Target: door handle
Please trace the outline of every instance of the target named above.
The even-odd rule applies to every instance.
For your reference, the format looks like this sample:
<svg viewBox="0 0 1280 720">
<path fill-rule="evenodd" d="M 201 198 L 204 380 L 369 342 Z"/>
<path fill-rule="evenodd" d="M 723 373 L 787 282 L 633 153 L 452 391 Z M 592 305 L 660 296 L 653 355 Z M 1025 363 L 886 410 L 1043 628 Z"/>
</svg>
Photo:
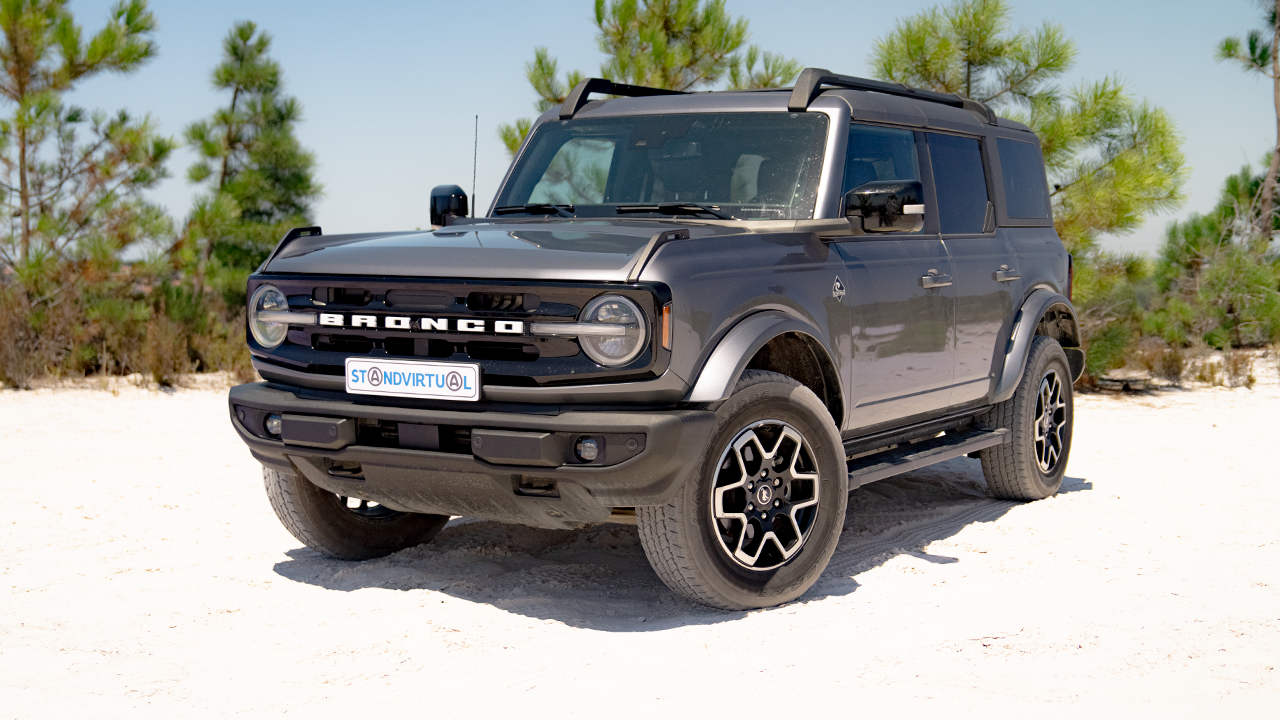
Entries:
<svg viewBox="0 0 1280 720">
<path fill-rule="evenodd" d="M 944 274 L 939 274 L 932 270 L 931 273 L 920 278 L 920 283 L 923 288 L 928 289 L 946 287 L 952 285 L 952 276 Z"/>
<path fill-rule="evenodd" d="M 1005 266 L 998 270 L 994 274 L 994 279 L 998 282 L 1009 282 L 1020 279 L 1020 273 L 1015 269 L 1009 269 Z"/>
</svg>

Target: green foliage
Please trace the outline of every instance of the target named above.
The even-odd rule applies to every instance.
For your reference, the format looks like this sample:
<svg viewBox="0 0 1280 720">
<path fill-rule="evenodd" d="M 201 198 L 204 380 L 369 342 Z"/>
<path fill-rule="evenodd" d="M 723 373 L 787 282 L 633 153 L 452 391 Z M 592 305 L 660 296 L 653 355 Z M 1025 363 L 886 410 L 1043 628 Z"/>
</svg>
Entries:
<svg viewBox="0 0 1280 720">
<path fill-rule="evenodd" d="M 1074 298 L 1087 357 L 1086 374 L 1093 378 L 1110 369 L 1121 366 L 1137 339 L 1136 327 L 1141 321 L 1143 311 L 1152 294 L 1148 261 L 1139 254 L 1114 254 L 1094 249 L 1084 260 L 1077 259 L 1075 267 Z"/>
<path fill-rule="evenodd" d="M 736 54 L 748 38 L 748 21 L 744 18 L 731 18 L 722 0 L 596 0 L 594 20 L 599 31 L 597 40 L 599 48 L 609 58 L 601 67 L 601 75 L 613 81 L 636 85 L 684 91 L 718 82 L 738 60 Z"/>
<path fill-rule="evenodd" d="M 0 96 L 9 102 L 11 113 L 0 120 L 0 194 L 9 222 L 0 244 L 0 258 L 29 283 L 49 282 L 63 264 L 110 257 L 155 229 L 150 220 L 157 212 L 141 200 L 140 193 L 167 176 L 164 165 L 174 147 L 173 140 L 158 135 L 150 118 L 135 119 L 123 111 L 110 115 L 63 104 L 61 95 L 102 71 L 129 73 L 153 56 L 155 48 L 150 38 L 156 24 L 144 0 L 117 2 L 103 27 L 85 43 L 83 30 L 61 0 L 17 0 L 0 3 Z"/>
<path fill-rule="evenodd" d="M 1053 103 L 1058 90 L 1050 83 L 1063 75 L 1075 60 L 1076 50 L 1059 25 L 1045 21 L 1038 30 L 1010 32 L 1011 11 L 1005 0 L 961 0 L 944 8 L 936 7 L 899 21 L 892 33 L 874 43 L 871 61 L 874 74 L 881 79 L 963 95 L 987 103 L 1011 103 L 1020 99 L 1024 104 Z"/>
<path fill-rule="evenodd" d="M 763 51 L 756 45 L 751 45 L 739 62 L 735 62 L 729 69 L 730 89 L 736 90 L 784 87 L 791 84 L 803 69 L 803 65 L 797 60 L 779 54 Z M 761 66 L 756 69 L 757 62 Z"/>
<path fill-rule="evenodd" d="M 532 128 L 532 120 L 525 118 L 519 118 L 512 124 L 504 124 L 499 127 L 499 135 L 502 142 L 511 157 L 514 158 Z"/>
<path fill-rule="evenodd" d="M 1072 252 L 1082 255 L 1095 246 L 1098 234 L 1127 232 L 1137 227 L 1146 216 L 1176 207 L 1182 200 L 1181 189 L 1186 177 L 1180 138 L 1167 111 L 1130 97 L 1116 77 L 1081 85 L 1066 93 L 1055 83 L 1073 64 L 1077 48 L 1058 25 L 1046 22 L 1034 30 L 1011 30 L 1011 10 L 1006 0 L 958 0 L 945 8 L 936 7 L 900 21 L 891 33 L 874 44 L 871 63 L 878 78 L 945 92 L 959 93 L 990 104 L 1006 116 L 1029 125 L 1039 134 L 1052 181 L 1055 222 L 1060 236 Z"/>
<path fill-rule="evenodd" d="M 577 70 L 568 72 L 562 82 L 559 76 L 558 60 L 550 56 L 547 47 L 537 47 L 533 61 L 525 63 L 525 75 L 538 97 L 535 106 L 539 114 L 563 103 L 571 89 L 584 78 Z M 514 124 L 504 124 L 499 127 L 499 136 L 512 158 L 516 154 L 532 127 L 532 120 L 520 117 Z"/>
<path fill-rule="evenodd" d="M 158 134 L 151 118 L 136 118 L 125 112 L 89 111 L 64 103 L 63 95 L 99 72 L 131 73 L 154 55 L 154 18 L 143 0 L 117 2 L 102 28 L 87 39 L 64 2 L 57 0 L 11 0 L 0 3 L 0 96 L 8 103 L 0 123 L 0 196 L 8 222 L 0 233 L 0 263 L 7 271 L 0 288 L 0 331 L 7 339 L 0 357 L 0 381 L 22 388 L 37 374 L 83 371 L 88 368 L 122 373 L 140 362 L 136 340 L 149 316 L 149 308 L 118 259 L 121 250 L 133 246 L 164 248 L 172 234 L 172 224 L 163 210 L 145 201 L 141 194 L 167 176 L 166 163 L 177 143 Z"/>
<path fill-rule="evenodd" d="M 1235 63 L 1247 72 L 1259 74 L 1271 79 L 1273 101 L 1277 123 L 1277 137 L 1272 147 L 1268 171 L 1262 181 L 1258 215 L 1254 221 L 1260 231 L 1265 231 L 1268 237 L 1272 236 L 1277 226 L 1277 219 L 1274 212 L 1274 196 L 1280 171 L 1280 147 L 1280 16 L 1277 12 L 1280 8 L 1278 3 L 1259 0 L 1258 4 L 1262 12 L 1263 28 L 1250 30 L 1244 42 L 1239 37 L 1228 37 L 1220 42 L 1216 55 L 1217 60 Z"/>
<path fill-rule="evenodd" d="M 1204 342 L 1218 348 L 1264 343 L 1280 339 L 1280 267 L 1266 237 L 1257 235 L 1258 212 L 1254 200 L 1266 179 L 1247 166 L 1224 182 L 1219 201 L 1210 214 L 1194 214 L 1184 221 L 1170 224 L 1155 268 L 1155 281 L 1162 294 L 1144 323 L 1144 331 L 1174 343 Z"/>
<path fill-rule="evenodd" d="M 251 22 L 238 22 L 223 42 L 223 59 L 211 74 L 214 87 L 231 93 L 230 102 L 209 118 L 191 124 L 186 130 L 187 141 L 198 150 L 200 158 L 188 171 L 188 180 L 206 185 L 208 192 L 196 198 L 176 250 L 193 270 L 197 295 L 205 290 L 206 280 L 228 300 L 239 299 L 231 284 L 261 262 L 289 228 L 311 224 L 311 203 L 321 195 L 322 187 L 313 179 L 315 157 L 303 148 L 294 134 L 294 127 L 301 119 L 301 107 L 296 99 L 282 94 L 282 73 L 277 63 L 268 57 L 271 37 Z"/>
<path fill-rule="evenodd" d="M 714 85 L 727 78 L 732 89 L 780 87 L 791 83 L 803 67 L 798 61 L 751 46 L 742 51 L 749 35 L 747 18 L 730 16 L 723 0 L 595 0 L 594 21 L 598 30 L 597 45 L 607 58 L 600 68 L 601 77 L 620 83 L 685 91 Z M 540 114 L 562 103 L 572 88 L 585 77 L 581 72 L 571 71 L 560 81 L 558 64 L 545 47 L 537 47 L 533 61 L 525 64 L 525 74 L 539 99 L 534 104 Z M 524 118 L 498 127 L 498 135 L 513 158 L 532 127 L 532 121 Z"/>
<path fill-rule="evenodd" d="M 1125 233 L 1137 228 L 1148 215 L 1178 208 L 1183 199 L 1181 189 L 1187 175 L 1180 140 L 1169 113 L 1144 101 L 1139 103 L 1127 96 L 1118 81 L 1110 79 L 1077 87 L 1065 101 L 1023 118 L 1041 135 L 1047 168 L 1055 182 L 1052 194 L 1057 232 L 1072 252 L 1079 253 L 1095 246 L 1101 233 Z"/>
</svg>

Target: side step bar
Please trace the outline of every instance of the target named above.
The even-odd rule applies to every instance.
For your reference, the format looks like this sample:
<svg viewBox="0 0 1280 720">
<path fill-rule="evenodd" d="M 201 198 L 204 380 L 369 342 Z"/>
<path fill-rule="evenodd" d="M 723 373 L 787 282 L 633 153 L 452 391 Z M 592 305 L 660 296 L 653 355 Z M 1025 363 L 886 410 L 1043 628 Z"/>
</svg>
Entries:
<svg viewBox="0 0 1280 720">
<path fill-rule="evenodd" d="M 849 489 L 852 490 L 872 482 L 901 474 L 1009 441 L 1012 432 L 1007 429 L 971 429 L 965 432 L 947 435 L 901 446 L 897 448 L 849 462 Z"/>
</svg>

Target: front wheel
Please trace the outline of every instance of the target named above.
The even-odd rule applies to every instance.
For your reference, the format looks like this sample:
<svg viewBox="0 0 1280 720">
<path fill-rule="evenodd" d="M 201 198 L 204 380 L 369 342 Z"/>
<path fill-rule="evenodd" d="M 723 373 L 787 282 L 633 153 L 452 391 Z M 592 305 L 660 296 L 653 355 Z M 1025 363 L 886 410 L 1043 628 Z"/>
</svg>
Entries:
<svg viewBox="0 0 1280 720">
<path fill-rule="evenodd" d="M 273 509 L 283 525 L 295 538 L 309 547 L 331 557 L 344 560 L 364 560 L 380 557 L 427 542 L 437 534 L 449 520 L 449 516 L 402 512 L 360 499 L 343 497 L 323 489 L 296 475 L 288 475 L 264 466 L 263 471 L 265 488 Z"/>
<path fill-rule="evenodd" d="M 817 580 L 833 553 L 842 528 L 847 502 L 847 476 L 842 443 L 828 410 L 811 391 L 785 375 L 749 370 L 717 413 L 719 428 L 678 495 L 664 506 L 636 508 L 641 542 L 656 573 L 673 590 L 695 601 L 723 609 L 738 610 L 776 605 L 798 597 Z"/>
<path fill-rule="evenodd" d="M 1010 429 L 1012 437 L 1009 442 L 982 450 L 979 455 L 989 488 L 995 497 L 1014 500 L 1035 500 L 1052 496 L 1059 490 L 1064 476 L 1071 444 L 1073 424 L 1073 401 L 1072 374 L 1065 354 L 1058 342 L 1048 337 L 1038 336 L 1033 339 L 1020 383 L 1013 397 L 980 416 L 979 421 L 991 427 Z"/>
</svg>

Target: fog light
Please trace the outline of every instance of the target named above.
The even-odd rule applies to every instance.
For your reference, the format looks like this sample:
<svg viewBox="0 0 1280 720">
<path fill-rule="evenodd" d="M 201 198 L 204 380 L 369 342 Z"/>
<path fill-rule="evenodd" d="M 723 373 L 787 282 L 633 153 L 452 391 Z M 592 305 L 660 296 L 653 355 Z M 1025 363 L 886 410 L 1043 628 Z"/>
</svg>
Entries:
<svg viewBox="0 0 1280 720">
<path fill-rule="evenodd" d="M 575 452 L 578 458 L 585 462 L 590 462 L 595 460 L 599 454 L 599 448 L 597 442 L 594 438 L 584 436 L 579 438 L 575 445 Z"/>
<path fill-rule="evenodd" d="M 265 419 L 264 426 L 267 432 L 274 436 L 280 436 L 282 429 L 282 419 L 280 415 L 276 414 L 271 414 Z"/>
</svg>

